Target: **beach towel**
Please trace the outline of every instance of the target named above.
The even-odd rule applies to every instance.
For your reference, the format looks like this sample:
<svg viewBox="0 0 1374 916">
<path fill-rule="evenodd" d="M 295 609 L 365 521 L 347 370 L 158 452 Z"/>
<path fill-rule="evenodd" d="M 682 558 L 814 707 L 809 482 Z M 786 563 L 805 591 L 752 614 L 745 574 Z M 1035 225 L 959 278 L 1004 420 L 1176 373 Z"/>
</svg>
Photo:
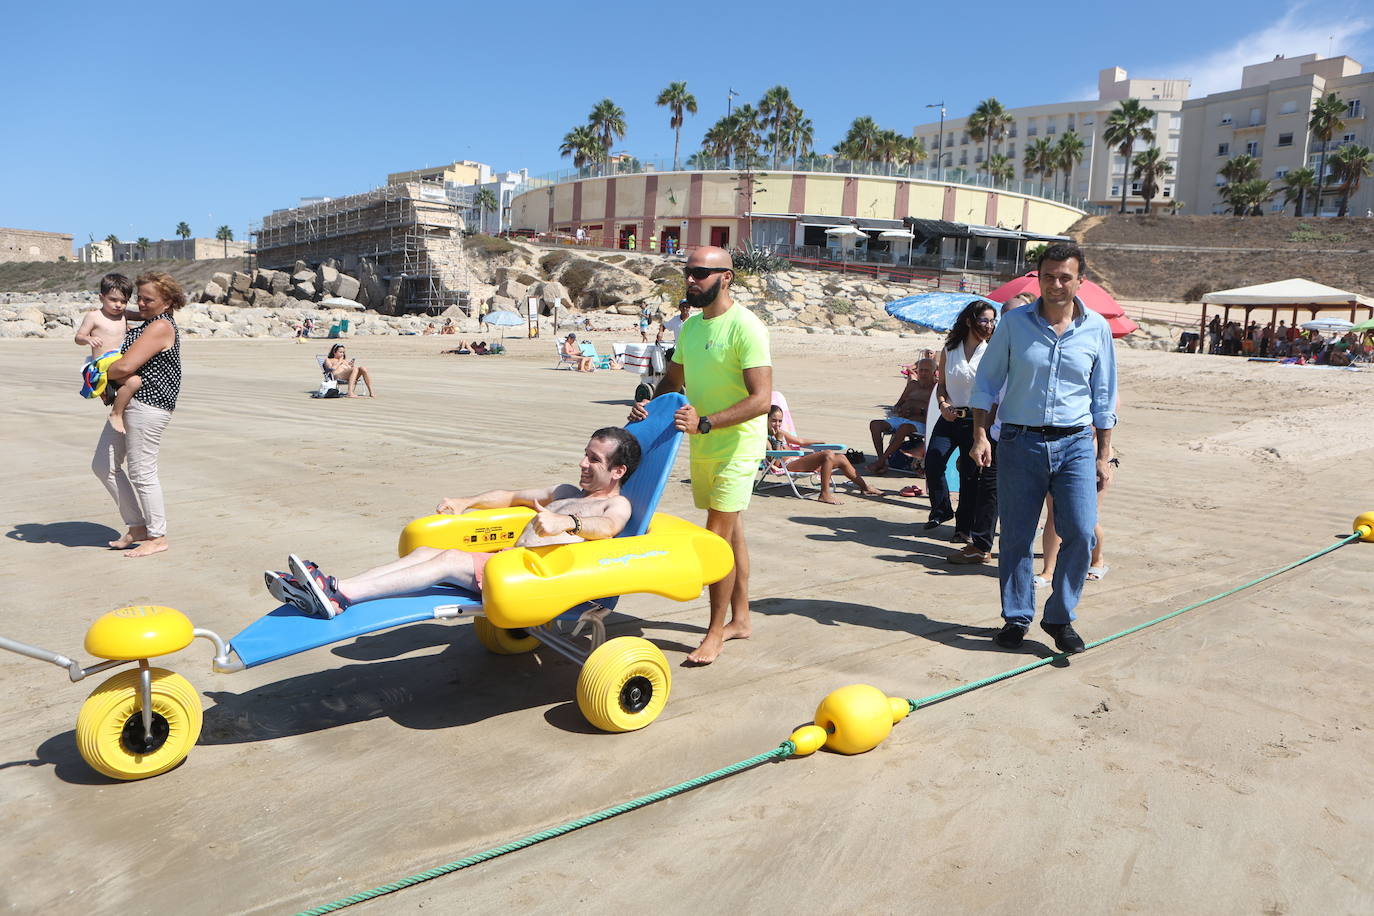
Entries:
<svg viewBox="0 0 1374 916">
<path fill-rule="evenodd" d="M 87 399 L 100 398 L 108 385 L 107 372 L 110 366 L 121 357 L 121 352 L 116 349 L 107 351 L 99 356 L 94 356 L 88 359 L 81 369 L 81 380 L 80 395 Z"/>
</svg>

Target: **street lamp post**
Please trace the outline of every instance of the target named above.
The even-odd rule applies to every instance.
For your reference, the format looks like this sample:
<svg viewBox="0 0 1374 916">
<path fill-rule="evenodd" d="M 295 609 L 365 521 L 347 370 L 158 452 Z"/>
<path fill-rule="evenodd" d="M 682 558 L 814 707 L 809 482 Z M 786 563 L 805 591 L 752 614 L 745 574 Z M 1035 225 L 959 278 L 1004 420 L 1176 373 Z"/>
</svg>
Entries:
<svg viewBox="0 0 1374 916">
<path fill-rule="evenodd" d="M 939 108 L 940 122 L 937 155 L 937 180 L 943 181 L 943 150 L 944 146 L 943 125 L 946 113 L 945 102 L 941 102 L 928 104 L 924 107 L 931 108 Z"/>
</svg>

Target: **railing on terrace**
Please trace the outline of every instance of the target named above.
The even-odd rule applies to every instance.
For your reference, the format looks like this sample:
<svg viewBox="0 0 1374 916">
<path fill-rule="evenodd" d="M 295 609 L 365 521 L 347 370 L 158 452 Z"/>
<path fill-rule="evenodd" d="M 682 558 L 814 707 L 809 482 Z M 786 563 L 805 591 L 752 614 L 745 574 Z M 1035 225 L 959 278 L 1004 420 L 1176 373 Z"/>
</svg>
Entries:
<svg viewBox="0 0 1374 916">
<path fill-rule="evenodd" d="M 727 171 L 739 173 L 753 172 L 755 179 L 765 177 L 770 171 L 820 173 L 916 179 L 1023 194 L 1041 198 L 1084 210 L 1088 207 L 1087 199 L 1062 193 L 1049 183 L 1029 180 L 995 181 L 988 174 L 957 167 L 940 168 L 935 162 L 910 166 L 879 162 L 869 162 L 834 159 L 783 161 L 775 170 L 770 163 L 755 165 L 751 170 L 726 158 L 697 156 L 683 161 L 680 169 L 674 169 L 672 160 L 622 160 L 602 168 L 591 166 L 567 168 L 531 177 L 514 189 L 514 195 L 581 179 L 679 171 Z"/>
</svg>

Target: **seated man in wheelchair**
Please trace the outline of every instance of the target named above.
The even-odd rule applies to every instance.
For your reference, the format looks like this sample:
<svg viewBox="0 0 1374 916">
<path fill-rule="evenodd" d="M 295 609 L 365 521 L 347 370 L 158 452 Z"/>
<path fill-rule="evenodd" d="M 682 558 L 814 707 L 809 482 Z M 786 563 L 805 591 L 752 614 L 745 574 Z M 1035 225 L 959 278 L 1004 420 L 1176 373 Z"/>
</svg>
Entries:
<svg viewBox="0 0 1374 916">
<path fill-rule="evenodd" d="M 578 485 L 559 484 L 544 488 L 490 491 L 473 497 L 444 499 L 437 507 L 438 514 L 459 514 L 471 510 L 525 506 L 537 512 L 512 547 L 534 547 L 616 537 L 624 529 L 632 514 L 631 504 L 620 492 L 621 485 L 633 472 L 640 462 L 640 444 L 633 434 L 620 427 L 605 427 L 593 433 L 583 454 Z M 276 599 L 317 617 L 333 618 L 353 604 L 374 599 L 417 592 L 442 583 L 480 592 L 484 567 L 492 554 L 421 546 L 397 560 L 344 579 L 327 575 L 315 565 L 292 555 L 288 558 L 290 573 L 265 572 L 268 589 Z"/>
</svg>

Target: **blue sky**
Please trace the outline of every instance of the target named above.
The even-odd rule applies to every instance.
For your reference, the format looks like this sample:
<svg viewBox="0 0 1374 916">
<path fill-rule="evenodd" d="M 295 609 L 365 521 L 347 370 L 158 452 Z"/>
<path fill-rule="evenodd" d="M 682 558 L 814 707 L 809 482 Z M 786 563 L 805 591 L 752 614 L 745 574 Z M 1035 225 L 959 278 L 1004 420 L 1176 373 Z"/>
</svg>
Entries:
<svg viewBox="0 0 1374 916">
<path fill-rule="evenodd" d="M 617 146 L 644 158 L 671 158 L 673 143 L 667 112 L 652 103 L 667 82 L 686 79 L 701 108 L 683 130 L 683 156 L 694 150 L 706 128 L 724 113 L 728 88 L 754 103 L 773 84 L 784 83 L 815 124 L 817 149 L 828 151 L 858 114 L 905 133 L 930 114 L 923 106 L 943 99 L 954 116 L 992 95 L 1009 107 L 1094 97 L 1097 70 L 1119 64 L 1134 76 L 1193 78 L 1195 95 L 1238 87 L 1240 66 L 1282 54 L 1345 53 L 1374 66 L 1374 13 L 1363 2 L 1155 2 L 1143 29 L 1134 3 L 1035 16 L 1025 1 L 933 4 L 803 2 L 680 7 L 670 4 L 362 4 L 249 0 L 226 4 L 84 2 L 59 8 L 15 3 L 1 17 L 7 41 L 0 62 L 5 102 L 0 108 L 0 226 L 70 232 L 79 246 L 90 236 L 169 238 L 182 219 L 201 237 L 227 223 L 243 239 L 249 223 L 304 196 L 349 194 L 382 184 L 387 173 L 465 158 L 540 174 L 569 164 L 556 153 L 561 137 L 606 96 L 626 110 L 629 133 Z"/>
</svg>

